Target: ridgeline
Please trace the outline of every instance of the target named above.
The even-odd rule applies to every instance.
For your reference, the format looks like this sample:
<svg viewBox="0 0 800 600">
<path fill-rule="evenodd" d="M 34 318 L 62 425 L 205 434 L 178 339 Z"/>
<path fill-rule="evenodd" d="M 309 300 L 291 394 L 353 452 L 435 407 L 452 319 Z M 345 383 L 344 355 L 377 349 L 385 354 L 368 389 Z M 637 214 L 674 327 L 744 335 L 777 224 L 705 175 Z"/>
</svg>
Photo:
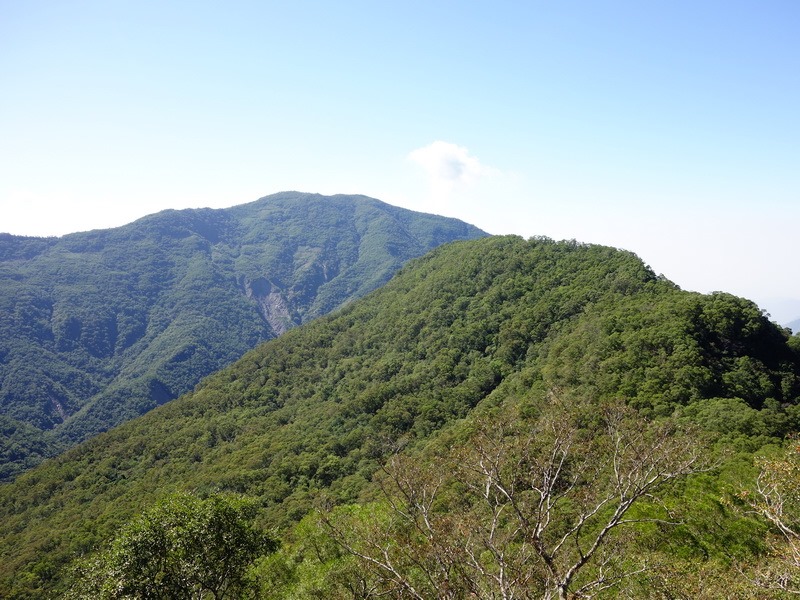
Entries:
<svg viewBox="0 0 800 600">
<path fill-rule="evenodd" d="M 356 555 L 346 539 L 338 539 L 337 506 L 366 511 L 362 526 L 385 508 L 386 474 L 374 479 L 390 458 L 443 467 L 443 483 L 476 445 L 475 434 L 507 421 L 504 438 L 531 447 L 524 431 L 545 431 L 557 404 L 575 425 L 572 444 L 585 444 L 587 458 L 611 451 L 619 423 L 645 423 L 628 429 L 629 434 L 664 422 L 687 432 L 706 464 L 698 475 L 680 479 L 649 511 L 668 510 L 639 528 L 619 528 L 626 536 L 608 534 L 620 553 L 661 565 L 657 582 L 642 574 L 625 580 L 628 586 L 687 586 L 704 571 L 726 577 L 736 572 L 725 552 L 753 560 L 765 552 L 766 527 L 721 501 L 725 486 L 752 476 L 752 453 L 775 446 L 800 425 L 800 357 L 797 338 L 770 322 L 753 303 L 727 294 L 692 294 L 657 276 L 631 253 L 600 246 L 511 237 L 493 237 L 444 245 L 404 266 L 387 285 L 327 316 L 294 328 L 204 380 L 194 391 L 93 438 L 0 487 L 0 597 L 40 598 L 68 590 L 75 561 L 106 546 L 124 524 L 172 493 L 187 491 L 202 497 L 224 492 L 244 494 L 259 504 L 258 524 L 282 539 L 282 550 L 258 564 L 259 597 L 353 597 L 356 578 L 386 591 L 394 579 L 363 581 L 370 568 L 347 570 Z M 468 501 L 469 479 L 455 479 L 449 496 L 438 505 L 441 514 L 483 515 Z M 528 583 L 531 597 L 542 597 L 551 579 L 546 553 Z M 608 460 L 595 468 L 593 478 L 567 480 L 584 494 L 607 479 Z M 593 554 L 579 566 L 602 573 L 611 567 Z M 422 543 L 407 531 L 386 546 Z M 567 501 L 564 523 L 575 517 L 579 501 Z M 410 563 L 409 582 L 420 576 L 422 559 Z M 314 525 L 316 510 L 331 511 L 323 524 Z M 570 473 L 588 464 L 570 456 Z M 520 540 L 509 546 L 519 553 L 529 547 Z M 318 314 L 326 304 L 316 304 L 305 315 Z M 460 581 L 469 581 L 465 560 L 462 564 Z M 193 289 L 213 284 L 204 278 Z M 600 527 L 588 520 L 586 530 Z M 724 528 L 731 525 L 736 542 Z"/>
<path fill-rule="evenodd" d="M 448 241 L 485 236 L 480 230 L 457 220 L 403 210 L 363 196 L 324 196 L 284 192 L 229 209 L 171 210 L 146 217 L 124 227 L 73 234 L 58 238 L 30 238 L 0 234 L 0 480 L 7 479 L 66 448 L 191 390 L 203 377 L 233 362 L 259 343 L 343 305 L 385 283 L 404 262 Z"/>
</svg>

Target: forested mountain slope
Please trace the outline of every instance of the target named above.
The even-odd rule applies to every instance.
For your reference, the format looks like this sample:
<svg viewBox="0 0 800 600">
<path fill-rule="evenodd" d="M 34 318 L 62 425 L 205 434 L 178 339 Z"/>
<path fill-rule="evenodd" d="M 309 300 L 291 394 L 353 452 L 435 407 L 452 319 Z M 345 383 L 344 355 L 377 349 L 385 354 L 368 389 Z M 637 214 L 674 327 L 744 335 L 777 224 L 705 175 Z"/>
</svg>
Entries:
<svg viewBox="0 0 800 600">
<path fill-rule="evenodd" d="M 172 210 L 152 215 L 120 228 L 72 234 L 59 238 L 26 238 L 0 234 L 0 480 L 46 456 L 191 390 L 203 377 L 228 364 L 259 343 L 366 294 L 387 281 L 404 262 L 448 241 L 485 236 L 476 228 L 456 220 L 404 210 L 364 197 L 282 193 L 228 209 Z"/>
<path fill-rule="evenodd" d="M 276 561 L 262 563 L 262 597 L 351 597 L 333 594 L 344 574 L 332 575 L 320 545 L 299 552 L 305 535 L 294 528 L 324 495 L 324 506 L 357 503 L 372 507 L 378 495 L 370 480 L 388 456 L 418 456 L 438 447 L 436 459 L 431 464 L 449 468 L 474 447 L 469 432 L 483 417 L 513 413 L 520 426 L 530 421 L 537 432 L 537 418 L 554 399 L 571 411 L 580 406 L 578 432 L 601 426 L 607 411 L 601 407 L 621 404 L 646 421 L 672 418 L 700 429 L 717 443 L 738 451 L 737 461 L 767 444 L 777 444 L 800 424 L 800 357 L 796 338 L 769 322 L 753 303 L 726 294 L 691 294 L 656 276 L 633 253 L 597 246 L 499 237 L 447 244 L 406 266 L 384 287 L 332 315 L 302 325 L 250 352 L 236 363 L 207 379 L 193 392 L 96 437 L 0 487 L 0 597 L 39 597 L 71 586 L 68 565 L 107 543 L 123 524 L 161 498 L 180 489 L 202 495 L 231 490 L 257 499 L 260 524 L 285 540 Z M 644 532 L 631 555 L 665 552 L 675 560 L 710 555 L 727 542 L 716 523 L 726 509 L 722 504 L 698 512 L 701 525 L 670 538 L 668 533 Z M 698 485 L 716 494 L 718 471 L 675 491 L 670 510 L 698 501 L 690 499 Z M 746 531 L 745 552 L 757 552 L 762 529 Z M 528 425 L 507 430 L 508 440 L 517 440 Z M 311 564 L 298 588 L 298 568 Z M 466 488 L 450 497 L 450 504 L 463 497 Z"/>
</svg>

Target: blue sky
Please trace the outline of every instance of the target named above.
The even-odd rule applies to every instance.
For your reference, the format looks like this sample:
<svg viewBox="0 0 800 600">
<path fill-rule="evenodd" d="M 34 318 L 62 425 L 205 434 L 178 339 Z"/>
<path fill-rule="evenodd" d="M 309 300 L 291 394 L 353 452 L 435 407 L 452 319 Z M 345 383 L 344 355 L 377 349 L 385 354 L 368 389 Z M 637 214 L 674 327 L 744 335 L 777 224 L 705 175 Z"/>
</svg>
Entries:
<svg viewBox="0 0 800 600">
<path fill-rule="evenodd" d="M 462 218 L 492 233 L 551 236 L 627 248 L 685 289 L 726 291 L 752 298 L 782 323 L 800 316 L 796 229 L 800 221 L 800 4 L 794 1 L 522 2 L 201 2 L 0 0 L 0 231 L 31 235 L 52 235 L 123 224 L 165 208 L 233 206 L 282 190 L 366 194 L 403 207 Z"/>
</svg>

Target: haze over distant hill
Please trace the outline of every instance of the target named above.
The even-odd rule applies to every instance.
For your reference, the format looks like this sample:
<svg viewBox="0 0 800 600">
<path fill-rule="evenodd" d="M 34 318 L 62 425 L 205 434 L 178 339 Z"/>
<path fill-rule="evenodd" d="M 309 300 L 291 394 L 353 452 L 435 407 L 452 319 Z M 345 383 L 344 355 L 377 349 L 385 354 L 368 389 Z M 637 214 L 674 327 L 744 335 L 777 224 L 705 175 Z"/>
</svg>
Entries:
<svg viewBox="0 0 800 600">
<path fill-rule="evenodd" d="M 386 282 L 404 262 L 448 241 L 485 236 L 481 230 L 457 220 L 408 211 L 362 196 L 325 196 L 286 192 L 228 209 L 169 210 L 149 216 L 123 227 L 72 234 L 57 239 L 0 235 L 0 480 L 50 454 L 190 391 L 203 377 L 229 363 L 254 346 L 363 295 Z"/>
</svg>

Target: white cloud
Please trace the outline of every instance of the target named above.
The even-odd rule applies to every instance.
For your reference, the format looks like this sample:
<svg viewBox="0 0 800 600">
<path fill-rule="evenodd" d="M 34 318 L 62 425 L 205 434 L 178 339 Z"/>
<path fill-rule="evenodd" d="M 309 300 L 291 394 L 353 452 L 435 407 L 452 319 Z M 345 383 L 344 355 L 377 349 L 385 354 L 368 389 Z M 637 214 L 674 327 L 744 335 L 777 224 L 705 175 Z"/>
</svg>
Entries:
<svg viewBox="0 0 800 600">
<path fill-rule="evenodd" d="M 465 148 L 454 144 L 442 141 L 435 141 L 429 145 L 415 150 L 409 153 L 408 159 L 422 167 L 428 173 L 433 195 L 437 200 L 444 200 L 454 189 L 475 184 L 479 179 L 499 174 L 497 169 L 484 165 Z"/>
</svg>

